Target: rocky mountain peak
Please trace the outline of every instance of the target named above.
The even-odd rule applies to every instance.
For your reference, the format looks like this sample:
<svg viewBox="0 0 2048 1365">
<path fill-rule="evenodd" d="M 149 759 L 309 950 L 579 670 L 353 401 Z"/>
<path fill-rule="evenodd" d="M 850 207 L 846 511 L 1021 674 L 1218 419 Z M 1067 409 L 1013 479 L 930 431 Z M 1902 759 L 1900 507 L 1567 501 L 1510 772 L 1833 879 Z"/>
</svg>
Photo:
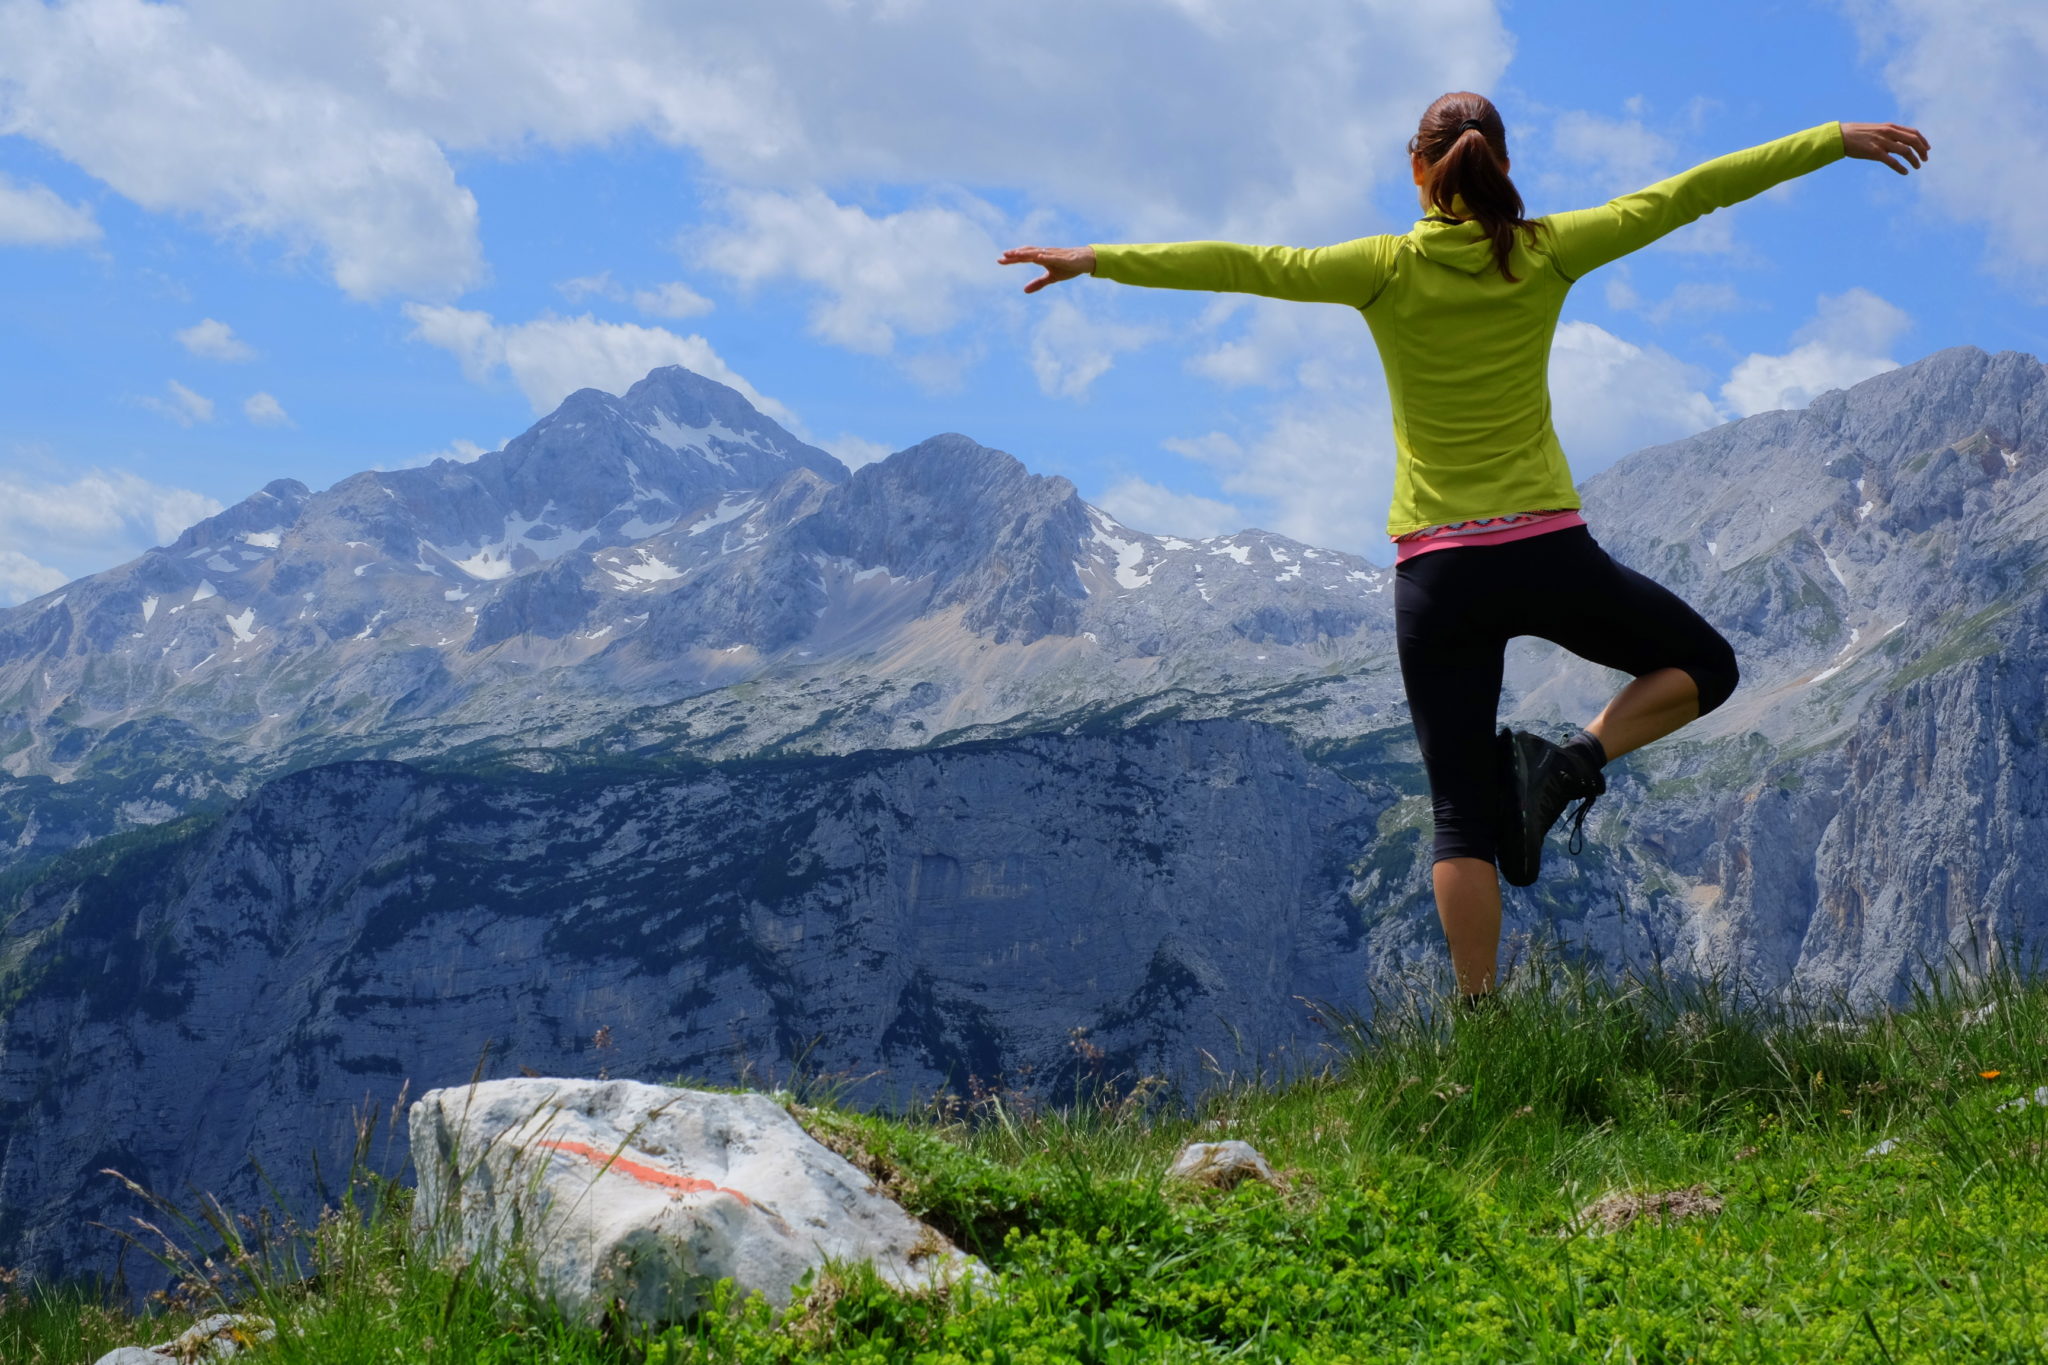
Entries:
<svg viewBox="0 0 2048 1365">
<path fill-rule="evenodd" d="M 273 548 L 277 543 L 277 533 L 296 522 L 310 494 L 308 487 L 296 480 L 281 477 L 238 503 L 188 528 L 166 549 L 171 552 L 189 551 L 197 547 L 252 537 L 268 542 Z"/>
<path fill-rule="evenodd" d="M 970 628 L 1032 638 L 1049 633 L 1072 633 L 1072 613 L 1060 601 L 1077 602 L 1086 595 L 1074 571 L 1075 552 L 1090 531 L 1087 510 L 1069 480 L 1031 474 L 1017 458 L 953 432 L 931 438 L 859 470 L 810 532 L 818 551 L 885 569 L 895 577 L 934 579 L 936 606 L 967 604 Z"/>
<path fill-rule="evenodd" d="M 468 465 L 443 464 L 377 476 L 379 483 L 401 501 L 432 497 L 435 490 L 473 485 L 504 509 L 504 519 L 523 522 L 519 538 L 532 542 L 528 568 L 594 535 L 597 546 L 634 541 L 733 490 L 764 488 L 796 469 L 806 469 L 831 482 L 843 481 L 848 471 L 833 455 L 804 443 L 755 408 L 737 391 L 675 365 L 654 371 L 619 397 L 592 388 L 574 391 L 551 413 L 505 447 Z"/>
</svg>

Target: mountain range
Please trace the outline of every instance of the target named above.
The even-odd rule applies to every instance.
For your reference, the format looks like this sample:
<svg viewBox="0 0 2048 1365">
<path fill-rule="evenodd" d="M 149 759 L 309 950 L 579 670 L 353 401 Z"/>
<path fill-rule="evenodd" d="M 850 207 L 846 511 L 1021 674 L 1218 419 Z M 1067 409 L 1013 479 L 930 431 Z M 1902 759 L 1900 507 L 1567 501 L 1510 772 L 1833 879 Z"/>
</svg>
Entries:
<svg viewBox="0 0 2048 1365">
<path fill-rule="evenodd" d="M 503 450 L 470 462 L 356 475 L 318 494 L 282 479 L 141 558 L 0 614 L 0 769 L 17 781 L 0 795 L 0 846 L 16 861 L 251 791 L 256 780 L 313 763 L 370 754 L 409 759 L 527 747 L 648 748 L 716 757 L 928 744 L 939 737 L 1182 689 L 1211 695 L 1352 667 L 1386 648 L 1390 573 L 1361 559 L 1256 531 L 1202 541 L 1139 533 L 1080 500 L 1072 486 L 957 435 L 938 436 L 856 472 L 793 437 L 725 387 L 675 367 L 655 371 L 621 397 L 584 389 Z"/>
<path fill-rule="evenodd" d="M 136 560 L 0 614 L 0 843 L 0 1258 L 52 1275 L 102 1267 L 126 1197 L 99 1170 L 255 1198 L 252 1157 L 273 1174 L 347 1139 L 352 1105 L 487 1070 L 785 1080 L 793 1069 L 845 1076 L 874 1103 L 1003 1084 L 1057 1095 L 1092 1077 L 1163 1075 L 1192 1091 L 1224 1072 L 1314 1064 L 1321 1008 L 1369 1009 L 1369 988 L 1442 964 L 1427 878 L 1428 804 L 1394 662 L 1390 571 L 1258 530 L 1201 540 L 1137 532 L 1003 453 L 945 434 L 850 472 L 703 377 L 669 368 L 617 396 L 582 390 L 501 453 L 355 477 L 317 494 L 282 480 Z M 1552 847 L 1544 881 L 1507 901 L 1509 942 L 1855 1004 L 1895 999 L 1929 968 L 2023 951 L 2048 918 L 2024 868 L 2048 848 L 2048 707 L 2039 670 L 2048 523 L 2048 372 L 2032 357 L 1955 348 L 1813 401 L 1636 453 L 1583 486 L 1586 517 L 1607 548 L 1689 599 L 1736 644 L 1744 683 L 1714 716 L 1615 765 L 1578 860 Z M 1534 640 L 1513 645 L 1502 715 L 1541 729 L 1585 720 L 1621 679 Z"/>
</svg>

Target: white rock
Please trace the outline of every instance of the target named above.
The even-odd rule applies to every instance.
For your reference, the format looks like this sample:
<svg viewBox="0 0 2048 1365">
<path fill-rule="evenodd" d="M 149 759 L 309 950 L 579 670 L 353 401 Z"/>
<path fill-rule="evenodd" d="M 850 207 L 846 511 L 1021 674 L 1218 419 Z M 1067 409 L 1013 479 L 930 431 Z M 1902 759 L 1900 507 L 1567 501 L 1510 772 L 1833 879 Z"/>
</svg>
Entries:
<svg viewBox="0 0 2048 1365">
<path fill-rule="evenodd" d="M 151 1350 L 181 1361 L 204 1361 L 232 1358 L 252 1344 L 273 1340 L 277 1334 L 268 1319 L 251 1315 L 215 1314 L 204 1319 L 171 1341 L 153 1346 Z"/>
<path fill-rule="evenodd" d="M 121 1347 L 101 1357 L 94 1365 L 165 1365 L 166 1361 L 187 1362 L 208 1362 L 232 1359 L 253 1344 L 273 1340 L 277 1333 L 269 1320 L 254 1315 L 216 1314 L 203 1319 L 176 1337 L 149 1347 Z"/>
<path fill-rule="evenodd" d="M 1879 1157 L 1889 1155 L 1902 1145 L 1899 1139 L 1893 1138 L 1886 1138 L 1865 1150 L 1864 1157 Z"/>
<path fill-rule="evenodd" d="M 1227 1140 L 1219 1142 L 1187 1144 L 1176 1157 L 1168 1173 L 1169 1177 L 1227 1188 L 1247 1178 L 1256 1179 L 1277 1187 L 1281 1182 L 1263 1156 L 1251 1145 L 1241 1140 Z"/>
<path fill-rule="evenodd" d="M 985 1273 L 979 1263 L 874 1190 L 867 1176 L 806 1134 L 787 1112 L 764 1095 L 697 1092 L 626 1081 L 516 1079 L 427 1092 L 410 1110 L 411 1151 L 420 1179 L 414 1215 L 425 1246 L 493 1271 L 522 1275 L 570 1315 L 594 1322 L 615 1299 L 633 1323 L 678 1322 L 701 1308 L 718 1279 L 732 1277 L 743 1295 L 758 1290 L 777 1309 L 789 1305 L 795 1283 L 827 1260 L 871 1262 L 883 1281 L 911 1290 Z"/>
<path fill-rule="evenodd" d="M 2022 1096 L 1998 1105 L 1995 1112 L 2023 1110 L 2031 1106 L 2048 1107 L 2048 1084 L 2036 1088 L 2030 1097 Z"/>
</svg>

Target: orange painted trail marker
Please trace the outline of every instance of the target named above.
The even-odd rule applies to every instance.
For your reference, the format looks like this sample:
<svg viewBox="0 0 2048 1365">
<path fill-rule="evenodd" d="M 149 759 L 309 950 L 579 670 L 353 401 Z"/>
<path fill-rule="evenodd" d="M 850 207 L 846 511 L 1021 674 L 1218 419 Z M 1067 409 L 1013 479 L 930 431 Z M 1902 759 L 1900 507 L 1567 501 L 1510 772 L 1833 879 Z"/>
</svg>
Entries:
<svg viewBox="0 0 2048 1365">
<path fill-rule="evenodd" d="M 753 1207 L 753 1201 L 740 1192 L 704 1179 L 677 1174 L 606 1152 L 586 1143 L 564 1140 L 542 1140 L 536 1145 L 592 1160 L 606 1169 L 617 1171 L 641 1182 L 670 1189 L 679 1193 L 724 1192 L 733 1196 L 749 1207 Z"/>
</svg>

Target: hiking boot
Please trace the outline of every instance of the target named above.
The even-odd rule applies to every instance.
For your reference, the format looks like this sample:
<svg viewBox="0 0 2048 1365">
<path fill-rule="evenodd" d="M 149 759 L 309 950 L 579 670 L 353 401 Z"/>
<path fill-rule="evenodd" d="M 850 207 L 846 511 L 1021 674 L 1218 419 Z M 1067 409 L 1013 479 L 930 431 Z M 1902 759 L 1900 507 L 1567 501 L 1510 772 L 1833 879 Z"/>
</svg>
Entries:
<svg viewBox="0 0 2048 1365">
<path fill-rule="evenodd" d="M 1606 790 L 1605 773 L 1538 735 L 1504 728 L 1499 732 L 1500 796 L 1498 835 L 1498 861 L 1502 874 L 1511 885 L 1526 886 L 1537 881 L 1545 836 L 1572 801 L 1579 801 L 1567 849 L 1575 856 L 1584 848 L 1583 825 L 1592 801 Z"/>
</svg>

